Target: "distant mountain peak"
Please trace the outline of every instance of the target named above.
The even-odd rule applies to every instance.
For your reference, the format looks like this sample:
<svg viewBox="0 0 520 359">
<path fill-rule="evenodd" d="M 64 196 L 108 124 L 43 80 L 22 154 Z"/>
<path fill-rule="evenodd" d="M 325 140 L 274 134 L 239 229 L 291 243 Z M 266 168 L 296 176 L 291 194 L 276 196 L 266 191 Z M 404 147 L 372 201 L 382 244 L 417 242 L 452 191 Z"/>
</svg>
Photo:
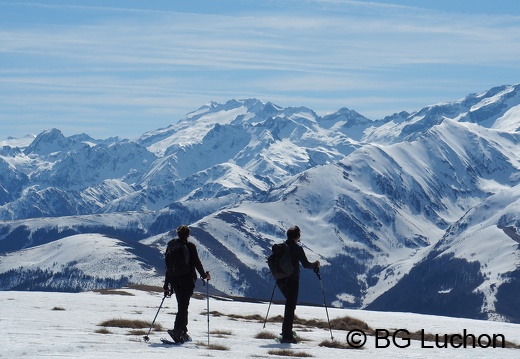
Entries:
<svg viewBox="0 0 520 359">
<path fill-rule="evenodd" d="M 59 129 L 53 128 L 44 131 L 38 135 L 36 137 L 28 147 L 26 148 L 25 153 L 29 154 L 32 153 L 36 153 L 40 155 L 47 155 L 51 153 L 63 151 L 68 150 L 70 146 L 74 141 L 64 136 L 62 132 Z"/>
</svg>

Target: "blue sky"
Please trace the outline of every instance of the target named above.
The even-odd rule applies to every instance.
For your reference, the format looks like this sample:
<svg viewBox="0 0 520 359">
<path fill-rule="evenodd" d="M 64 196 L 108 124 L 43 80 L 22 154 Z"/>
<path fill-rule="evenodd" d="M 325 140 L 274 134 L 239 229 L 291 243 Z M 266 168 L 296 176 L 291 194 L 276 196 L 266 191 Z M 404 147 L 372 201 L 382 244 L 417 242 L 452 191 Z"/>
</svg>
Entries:
<svg viewBox="0 0 520 359">
<path fill-rule="evenodd" d="M 121 137 L 135 138 L 146 132 L 166 127 L 210 101 L 225 102 L 231 99 L 256 98 L 282 106 L 305 106 L 322 115 L 348 107 L 374 120 L 404 110 L 411 112 L 432 104 L 460 99 L 471 93 L 485 91 L 495 86 L 520 83 L 520 0 L 419 1 L 389 0 L 358 1 L 336 0 L 174 0 L 137 1 L 127 0 L 50 0 L 0 1 L 0 141 L 10 136 L 18 137 L 56 127 L 66 135 L 85 133 L 95 138 Z"/>
</svg>

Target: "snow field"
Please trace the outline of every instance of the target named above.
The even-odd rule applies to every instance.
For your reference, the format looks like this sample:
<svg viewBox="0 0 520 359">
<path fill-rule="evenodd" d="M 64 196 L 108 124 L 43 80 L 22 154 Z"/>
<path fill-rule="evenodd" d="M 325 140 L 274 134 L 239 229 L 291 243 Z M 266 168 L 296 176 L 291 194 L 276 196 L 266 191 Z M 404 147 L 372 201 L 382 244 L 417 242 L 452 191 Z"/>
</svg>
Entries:
<svg viewBox="0 0 520 359">
<path fill-rule="evenodd" d="M 281 358 L 271 351 L 288 349 L 292 354 L 305 354 L 317 358 L 343 357 L 376 358 L 520 358 L 520 349 L 486 348 L 436 348 L 431 341 L 422 346 L 420 341 L 411 341 L 409 347 L 399 348 L 407 343 L 398 339 L 395 344 L 369 335 L 363 349 L 338 349 L 318 346 L 324 341 L 330 340 L 330 330 L 311 327 L 294 327 L 302 341 L 297 345 L 280 344 L 271 339 L 259 339 L 255 338 L 261 331 L 277 335 L 281 329 L 281 323 L 268 322 L 263 330 L 263 321 L 242 319 L 248 315 L 265 318 L 269 303 L 251 303 L 209 298 L 210 313 L 217 312 L 223 315 L 210 315 L 210 348 L 207 347 L 207 331 L 206 298 L 197 296 L 191 299 L 189 331 L 194 341 L 181 346 L 166 346 L 160 343 L 160 337 L 169 337 L 165 331 L 172 327 L 176 309 L 175 298 L 166 298 L 155 322 L 165 330 L 158 332 L 151 330 L 149 343 L 143 342 L 143 336 L 148 333 L 149 326 L 140 330 L 125 328 L 103 327 L 101 323 L 110 319 L 139 320 L 151 323 L 162 300 L 162 293 L 123 289 L 106 294 L 95 292 L 69 293 L 45 292 L 20 292 L 8 291 L 0 292 L 0 358 L 144 358 L 162 358 L 170 356 L 196 358 L 208 357 L 229 359 L 238 358 Z M 390 313 L 328 308 L 331 319 L 348 316 L 360 319 L 374 329 L 388 330 L 405 329 L 411 332 L 423 329 L 426 333 L 449 334 L 460 333 L 464 330 L 477 336 L 484 334 L 501 334 L 510 342 L 520 344 L 520 325 L 516 324 L 430 316 L 407 313 Z M 295 312 L 297 316 L 304 319 L 326 321 L 325 307 L 312 307 L 300 305 Z M 333 330 L 334 340 L 346 344 L 348 331 Z M 283 305 L 271 304 L 269 319 L 283 314 Z M 103 334 L 105 328 L 109 333 Z"/>
</svg>

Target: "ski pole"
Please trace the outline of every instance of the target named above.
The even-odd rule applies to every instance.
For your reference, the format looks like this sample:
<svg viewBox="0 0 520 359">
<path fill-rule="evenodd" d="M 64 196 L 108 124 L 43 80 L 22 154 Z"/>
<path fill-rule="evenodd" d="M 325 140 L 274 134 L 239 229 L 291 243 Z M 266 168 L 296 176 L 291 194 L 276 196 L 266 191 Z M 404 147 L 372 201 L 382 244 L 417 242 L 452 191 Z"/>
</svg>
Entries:
<svg viewBox="0 0 520 359">
<path fill-rule="evenodd" d="M 323 285 L 319 267 L 316 267 L 314 271 L 316 274 L 320 282 L 322 292 L 323 296 L 324 304 L 326 312 L 329 329 L 331 337 L 331 340 L 335 339 L 333 337 L 328 311 L 325 295 L 324 287 Z"/>
<path fill-rule="evenodd" d="M 143 337 L 144 341 L 147 342 L 149 341 L 149 335 L 157 317 L 162 306 L 165 298 L 166 298 L 166 295 L 164 295 L 162 299 L 161 303 L 153 320 L 149 329 L 148 334 Z"/>
<path fill-rule="evenodd" d="M 276 281 L 275 284 L 273 287 L 273 289 L 271 297 L 269 304 L 268 309 L 264 322 L 263 329 L 265 329 L 266 324 L 267 320 L 271 305 L 273 299 L 276 286 Z"/>
</svg>

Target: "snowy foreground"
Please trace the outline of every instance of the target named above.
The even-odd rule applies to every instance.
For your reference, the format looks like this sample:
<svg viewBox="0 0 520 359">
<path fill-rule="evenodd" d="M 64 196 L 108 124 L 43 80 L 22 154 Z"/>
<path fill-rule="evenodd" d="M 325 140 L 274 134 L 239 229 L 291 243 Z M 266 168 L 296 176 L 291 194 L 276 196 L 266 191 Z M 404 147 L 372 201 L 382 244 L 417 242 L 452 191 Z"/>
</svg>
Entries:
<svg viewBox="0 0 520 359">
<path fill-rule="evenodd" d="M 487 358 L 520 358 L 520 349 L 488 348 L 456 348 L 450 345 L 446 348 L 431 348 L 436 344 L 417 340 L 410 341 L 410 346 L 404 339 L 390 340 L 369 336 L 362 350 L 324 347 L 319 344 L 330 339 L 329 329 L 320 329 L 310 326 L 295 328 L 302 340 L 299 344 L 280 344 L 271 338 L 261 339 L 256 338 L 259 333 L 279 334 L 281 323 L 268 322 L 264 330 L 262 319 L 267 314 L 268 303 L 249 303 L 210 298 L 209 303 L 210 346 L 208 347 L 208 324 L 206 312 L 207 300 L 203 297 L 193 298 L 190 307 L 190 322 L 189 329 L 194 341 L 183 346 L 168 346 L 161 344 L 160 338 L 168 336 L 165 330 L 172 327 L 176 305 L 174 298 L 166 298 L 155 322 L 163 327 L 163 331 L 151 331 L 149 343 L 143 340 L 162 300 L 162 293 L 128 289 L 123 289 L 106 294 L 91 292 L 76 293 L 34 292 L 0 292 L 0 358 L 150 358 L 180 357 L 185 358 L 211 357 L 218 358 L 279 358 L 283 355 L 304 356 L 319 358 Z M 330 319 L 349 316 L 364 321 L 373 329 L 390 330 L 402 329 L 442 335 L 467 332 L 477 337 L 483 335 L 503 335 L 507 341 L 520 344 L 520 325 L 512 324 L 401 313 L 389 313 L 329 308 Z M 324 307 L 298 306 L 296 315 L 300 318 L 327 321 Z M 105 326 L 101 323 L 113 319 L 147 322 L 147 328 L 137 329 Z M 333 330 L 334 341 L 346 345 L 348 336 L 357 343 L 362 336 L 342 330 Z M 283 314 L 283 306 L 272 304 L 268 318 Z M 255 321 L 246 316 L 257 316 Z"/>
</svg>

